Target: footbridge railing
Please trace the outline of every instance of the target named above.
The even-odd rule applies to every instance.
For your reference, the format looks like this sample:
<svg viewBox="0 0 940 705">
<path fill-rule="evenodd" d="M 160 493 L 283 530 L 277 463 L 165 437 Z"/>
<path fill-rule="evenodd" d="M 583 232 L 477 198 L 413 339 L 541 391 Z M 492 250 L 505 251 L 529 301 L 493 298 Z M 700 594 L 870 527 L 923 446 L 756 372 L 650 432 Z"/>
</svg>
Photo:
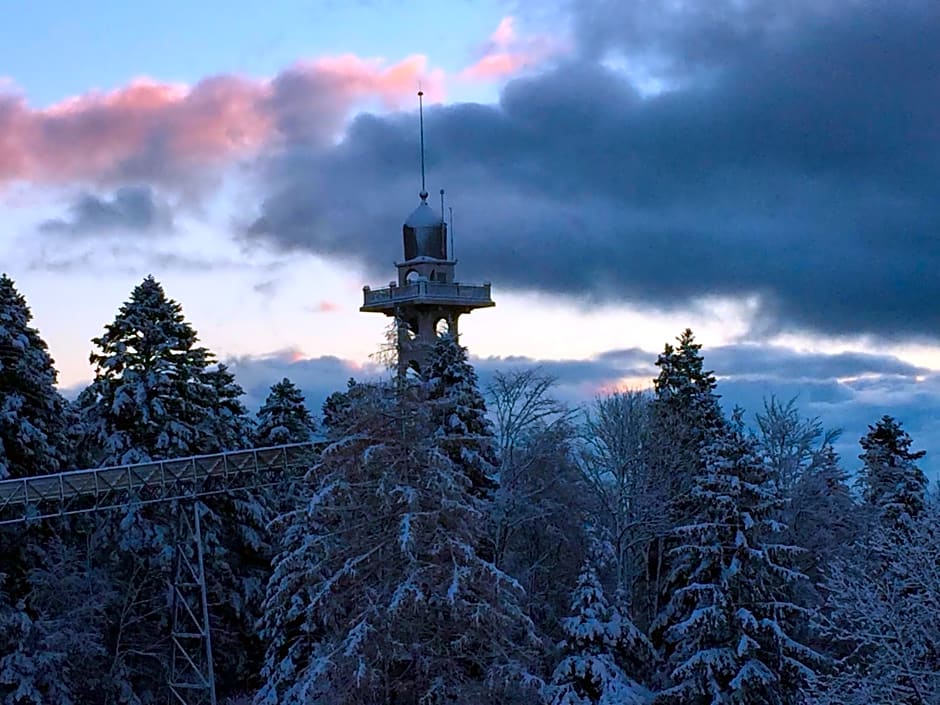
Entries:
<svg viewBox="0 0 940 705">
<path fill-rule="evenodd" d="M 277 483 L 305 472 L 311 465 L 318 442 L 309 442 L 125 465 L 68 471 L 22 478 L 0 480 L 0 525 L 10 524 L 117 508 L 137 503 L 149 504 L 178 499 L 191 499 Z"/>
</svg>

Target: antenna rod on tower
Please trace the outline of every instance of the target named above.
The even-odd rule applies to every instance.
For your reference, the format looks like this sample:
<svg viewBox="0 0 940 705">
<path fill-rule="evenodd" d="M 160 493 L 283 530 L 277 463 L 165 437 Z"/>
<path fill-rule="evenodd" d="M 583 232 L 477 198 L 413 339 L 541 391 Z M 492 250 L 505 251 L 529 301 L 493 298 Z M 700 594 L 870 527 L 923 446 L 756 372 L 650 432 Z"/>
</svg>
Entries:
<svg viewBox="0 0 940 705">
<path fill-rule="evenodd" d="M 450 250 L 449 257 L 452 261 L 456 261 L 454 250 L 454 238 L 453 215 L 453 208 L 449 206 L 450 224 L 449 228 L 450 238 Z"/>
<path fill-rule="evenodd" d="M 420 154 L 421 176 L 421 190 L 422 198 L 426 198 L 425 167 L 424 131 L 423 124 L 423 91 L 419 88 L 418 94 L 419 102 L 419 114 L 420 136 Z"/>
<path fill-rule="evenodd" d="M 449 251 L 448 244 L 446 240 L 445 202 L 444 199 L 445 191 L 442 187 L 440 190 L 441 214 L 441 229 L 444 236 L 444 241 L 443 243 L 445 251 L 445 259 L 449 259 Z"/>
</svg>

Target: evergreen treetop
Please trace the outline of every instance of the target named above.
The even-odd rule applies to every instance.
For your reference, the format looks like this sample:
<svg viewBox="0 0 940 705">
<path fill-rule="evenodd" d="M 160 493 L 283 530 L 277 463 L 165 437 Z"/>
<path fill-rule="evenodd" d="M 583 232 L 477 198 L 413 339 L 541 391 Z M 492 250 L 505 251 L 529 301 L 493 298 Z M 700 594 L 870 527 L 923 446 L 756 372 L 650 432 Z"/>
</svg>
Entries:
<svg viewBox="0 0 940 705">
<path fill-rule="evenodd" d="M 201 375 L 208 388 L 210 413 L 206 415 L 201 434 L 205 440 L 204 446 L 201 452 L 210 453 L 242 449 L 250 446 L 253 429 L 253 424 L 246 408 L 241 400 L 244 391 L 227 365 L 220 363 L 206 371 Z"/>
<path fill-rule="evenodd" d="M 60 469 L 65 461 L 67 450 L 65 403 L 56 389 L 56 372 L 46 344 L 30 324 L 32 316 L 25 299 L 17 290 L 13 281 L 4 273 L 0 278 L 0 479 L 49 473 Z"/>
<path fill-rule="evenodd" d="M 678 346 L 667 343 L 655 363 L 660 370 L 654 382 L 656 397 L 660 400 L 675 401 L 679 403 L 686 402 L 691 398 L 700 395 L 708 396 L 712 395 L 717 385 L 713 372 L 704 370 L 704 359 L 701 354 L 702 345 L 695 342 L 694 335 L 691 329 L 685 329 L 677 339 Z"/>
<path fill-rule="evenodd" d="M 690 503 L 690 491 L 696 475 L 703 472 L 708 447 L 726 432 L 727 424 L 715 391 L 717 383 L 712 372 L 705 370 L 700 344 L 696 343 L 692 331 L 687 328 L 677 339 L 678 347 L 667 344 L 656 362 L 660 372 L 654 383 L 654 395 L 650 407 L 650 432 L 646 458 L 659 481 L 665 497 L 667 513 L 672 522 L 682 522 L 696 510 Z"/>
<path fill-rule="evenodd" d="M 129 300 L 122 305 L 113 323 L 106 325 L 105 333 L 92 341 L 100 351 L 91 353 L 90 360 L 102 378 L 119 378 L 127 368 L 151 373 L 165 370 L 169 374 L 182 372 L 193 366 L 205 367 L 209 354 L 205 348 L 197 347 L 198 337 L 192 326 L 186 321 L 179 303 L 167 297 L 162 286 L 151 274 L 132 290 Z"/>
<path fill-rule="evenodd" d="M 925 455 L 925 451 L 911 451 L 912 439 L 896 420 L 886 414 L 874 425 L 869 427 L 869 432 L 859 440 L 864 452 L 859 456 L 863 463 L 858 480 L 862 488 L 864 500 L 878 511 L 883 520 L 890 524 L 906 525 L 922 513 L 926 504 L 927 478 L 915 462 Z"/>
<path fill-rule="evenodd" d="M 285 377 L 271 387 L 269 394 L 257 415 L 257 427 L 255 433 L 255 442 L 258 447 L 279 445 L 291 443 L 301 443 L 309 441 L 316 430 L 316 425 L 307 407 L 303 393 L 292 381 Z"/>
<path fill-rule="evenodd" d="M 445 420 L 444 431 L 468 435 L 493 435 L 492 423 L 486 418 L 486 404 L 482 393 L 480 392 L 476 372 L 468 360 L 467 350 L 451 336 L 445 335 L 438 338 L 432 351 L 426 375 L 429 401 L 446 401 L 448 404 L 441 404 L 439 413 L 452 412 Z"/>
<path fill-rule="evenodd" d="M 92 341 L 99 350 L 91 353 L 90 360 L 95 366 L 95 407 L 90 431 L 98 445 L 101 464 L 130 463 L 202 453 L 211 443 L 207 437 L 208 419 L 215 414 L 216 390 L 205 374 L 214 357 L 208 350 L 199 346 L 196 332 L 184 318 L 180 304 L 166 296 L 162 286 L 149 275 L 132 292 L 130 298 L 121 308 L 113 323 L 107 325 L 104 334 Z"/>
<path fill-rule="evenodd" d="M 715 433 L 721 432 L 725 423 L 715 390 L 717 383 L 713 373 L 704 369 L 704 359 L 701 353 L 701 344 L 694 342 L 694 336 L 691 330 L 687 329 L 677 338 L 678 348 L 666 343 L 663 353 L 659 355 L 656 364 L 660 371 L 654 382 L 654 395 L 652 404 L 653 420 L 656 433 L 680 454 L 698 455 L 702 445 L 711 441 Z"/>
</svg>

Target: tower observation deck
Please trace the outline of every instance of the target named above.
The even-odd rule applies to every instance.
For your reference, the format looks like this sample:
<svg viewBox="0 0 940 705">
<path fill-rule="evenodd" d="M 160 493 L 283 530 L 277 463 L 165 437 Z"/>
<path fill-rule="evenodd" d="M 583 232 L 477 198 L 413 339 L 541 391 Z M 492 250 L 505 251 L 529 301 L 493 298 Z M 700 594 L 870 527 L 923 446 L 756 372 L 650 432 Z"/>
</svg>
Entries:
<svg viewBox="0 0 940 705">
<path fill-rule="evenodd" d="M 419 204 L 403 224 L 403 260 L 395 263 L 398 271 L 397 281 L 392 281 L 387 287 L 376 289 L 363 287 L 364 302 L 359 311 L 373 313 L 382 313 L 395 319 L 397 326 L 397 345 L 399 374 L 404 374 L 409 368 L 421 373 L 426 369 L 427 358 L 438 336 L 444 334 L 458 337 L 458 317 L 476 309 L 494 306 L 489 283 L 467 284 L 458 282 L 455 277 L 456 259 L 452 257 L 453 245 L 448 240 L 448 228 L 442 212 L 438 214 L 427 202 L 428 196 L 425 186 L 422 94 L 419 90 L 419 112 L 421 124 L 421 169 L 422 185 Z"/>
</svg>

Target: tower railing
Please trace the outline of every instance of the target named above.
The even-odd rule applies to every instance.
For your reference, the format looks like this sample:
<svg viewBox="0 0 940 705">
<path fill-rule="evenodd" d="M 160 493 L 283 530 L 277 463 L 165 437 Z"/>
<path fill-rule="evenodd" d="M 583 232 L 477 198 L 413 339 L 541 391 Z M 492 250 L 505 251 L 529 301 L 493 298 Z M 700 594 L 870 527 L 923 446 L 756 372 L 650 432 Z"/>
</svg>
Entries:
<svg viewBox="0 0 940 705">
<path fill-rule="evenodd" d="M 364 288 L 364 307 L 391 303 L 402 303 L 421 300 L 448 302 L 491 303 L 491 287 L 489 283 L 481 285 L 425 281 L 421 281 L 399 286 L 394 286 L 377 289 Z"/>
</svg>

